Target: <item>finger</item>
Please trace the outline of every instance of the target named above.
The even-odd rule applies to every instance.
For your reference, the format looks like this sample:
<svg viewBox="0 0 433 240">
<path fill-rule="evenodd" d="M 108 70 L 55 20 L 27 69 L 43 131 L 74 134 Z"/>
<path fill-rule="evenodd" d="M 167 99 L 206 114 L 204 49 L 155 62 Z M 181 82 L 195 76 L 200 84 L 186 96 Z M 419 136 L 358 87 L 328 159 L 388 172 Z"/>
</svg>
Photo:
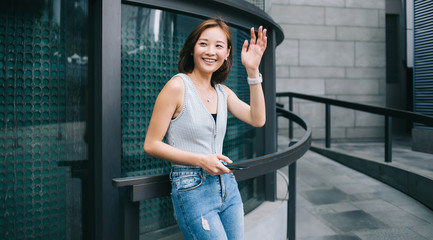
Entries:
<svg viewBox="0 0 433 240">
<path fill-rule="evenodd" d="M 226 156 L 219 154 L 218 153 L 217 158 L 220 160 L 222 160 L 228 163 L 232 163 L 232 160 L 231 160 Z"/>
<path fill-rule="evenodd" d="M 243 45 L 242 48 L 242 52 L 247 52 L 248 44 L 248 40 L 245 40 Z"/>
<path fill-rule="evenodd" d="M 227 168 L 227 167 L 223 165 L 222 170 L 224 173 L 230 173 L 231 171 L 231 170 Z"/>
<path fill-rule="evenodd" d="M 258 34 L 259 38 L 258 37 L 257 44 L 261 47 L 265 46 L 263 45 L 266 44 L 267 40 L 267 35 L 266 37 L 267 29 L 263 28 L 263 30 L 258 32 L 260 33 Z"/>
<path fill-rule="evenodd" d="M 251 39 L 250 44 L 255 44 L 256 42 L 256 37 L 254 29 L 254 27 L 252 27 L 250 31 L 251 33 Z"/>
<path fill-rule="evenodd" d="M 265 48 L 266 48 L 267 44 L 267 39 L 266 32 L 267 34 L 267 29 L 264 29 L 263 32 L 263 36 L 262 47 Z"/>
<path fill-rule="evenodd" d="M 263 35 L 262 31 L 263 27 L 261 25 L 258 30 L 258 41 L 261 41 L 263 37 Z"/>
<path fill-rule="evenodd" d="M 257 44 L 263 52 L 265 50 L 267 43 L 267 38 L 265 34 L 266 34 L 266 29 L 265 29 L 262 34 L 260 39 L 258 39 Z"/>
</svg>

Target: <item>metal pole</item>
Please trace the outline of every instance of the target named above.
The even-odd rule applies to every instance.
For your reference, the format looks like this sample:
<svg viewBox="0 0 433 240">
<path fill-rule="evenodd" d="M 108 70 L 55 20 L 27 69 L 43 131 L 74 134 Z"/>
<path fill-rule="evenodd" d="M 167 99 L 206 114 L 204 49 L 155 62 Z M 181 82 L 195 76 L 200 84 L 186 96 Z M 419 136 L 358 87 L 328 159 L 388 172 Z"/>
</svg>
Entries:
<svg viewBox="0 0 433 240">
<path fill-rule="evenodd" d="M 290 240 L 295 240 L 296 234 L 296 166 L 297 162 L 295 161 L 289 165 L 289 183 L 288 187 L 289 195 L 287 209 L 287 239 Z"/>
<path fill-rule="evenodd" d="M 292 120 L 289 119 L 289 136 L 290 142 L 293 138 L 293 124 Z M 289 111 L 293 112 L 293 97 L 291 96 L 289 96 Z"/>
<path fill-rule="evenodd" d="M 330 104 L 326 104 L 326 112 L 325 123 L 326 121 L 325 130 L 325 146 L 326 148 L 330 148 L 331 144 L 331 119 L 330 114 L 331 116 L 330 109 Z"/>
<path fill-rule="evenodd" d="M 272 106 L 276 106 L 276 99 L 275 95 L 276 91 L 275 78 L 276 78 L 275 67 L 275 57 L 276 37 L 276 30 L 268 30 L 268 48 L 265 52 L 261 64 L 261 68 L 265 77 L 271 81 L 264 81 L 263 85 L 263 89 L 267 105 Z M 266 154 L 273 153 L 277 151 L 277 129 L 276 112 L 274 108 L 266 108 L 266 117 L 268 120 L 263 128 L 264 138 L 262 139 L 263 143 L 263 153 Z M 276 185 L 276 171 L 274 171 L 265 175 L 265 200 L 270 201 L 275 201 L 277 192 Z"/>
<path fill-rule="evenodd" d="M 386 115 L 385 118 L 385 162 L 392 162 L 392 118 Z"/>
<path fill-rule="evenodd" d="M 122 234 L 124 240 L 135 240 L 139 239 L 139 227 L 140 223 L 139 218 L 139 202 L 132 201 L 131 190 L 132 186 L 127 188 L 121 188 L 121 195 L 120 200 L 123 206 L 121 210 L 121 214 L 123 227 L 121 228 Z"/>
</svg>

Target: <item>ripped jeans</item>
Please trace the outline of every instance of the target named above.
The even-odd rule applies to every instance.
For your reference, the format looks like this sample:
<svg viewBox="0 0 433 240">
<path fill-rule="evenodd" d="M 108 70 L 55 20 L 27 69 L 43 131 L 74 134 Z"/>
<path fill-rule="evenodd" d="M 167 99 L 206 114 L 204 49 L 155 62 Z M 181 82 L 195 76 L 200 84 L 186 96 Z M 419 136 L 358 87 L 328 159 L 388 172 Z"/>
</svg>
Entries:
<svg viewBox="0 0 433 240">
<path fill-rule="evenodd" d="M 175 217 L 183 234 L 186 239 L 192 239 L 203 240 L 207 239 L 218 240 L 222 239 L 238 240 L 243 239 L 244 233 L 244 216 L 243 205 L 236 180 L 233 174 L 226 174 L 218 176 L 211 176 L 206 172 L 200 168 L 173 168 L 170 176 L 172 184 L 171 197 L 173 202 Z"/>
</svg>

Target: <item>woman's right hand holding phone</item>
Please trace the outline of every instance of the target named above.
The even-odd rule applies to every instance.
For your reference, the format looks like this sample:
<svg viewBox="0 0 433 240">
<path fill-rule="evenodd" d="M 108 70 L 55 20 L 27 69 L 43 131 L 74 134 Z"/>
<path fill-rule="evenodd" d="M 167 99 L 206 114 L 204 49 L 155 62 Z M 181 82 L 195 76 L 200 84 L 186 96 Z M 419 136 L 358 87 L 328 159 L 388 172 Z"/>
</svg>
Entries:
<svg viewBox="0 0 433 240">
<path fill-rule="evenodd" d="M 229 164 L 233 162 L 228 158 L 228 157 L 221 154 L 210 154 L 208 155 L 204 155 L 200 165 L 201 168 L 205 170 L 208 174 L 212 176 L 221 175 L 226 173 L 230 173 L 233 171 L 229 169 L 221 162 L 221 160 Z"/>
</svg>

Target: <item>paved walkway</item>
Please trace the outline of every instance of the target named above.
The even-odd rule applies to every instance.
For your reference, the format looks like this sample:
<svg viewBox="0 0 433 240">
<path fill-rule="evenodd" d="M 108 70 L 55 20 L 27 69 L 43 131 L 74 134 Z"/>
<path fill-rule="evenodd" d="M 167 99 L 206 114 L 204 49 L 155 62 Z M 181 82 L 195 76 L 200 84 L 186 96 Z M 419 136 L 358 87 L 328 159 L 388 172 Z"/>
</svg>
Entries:
<svg viewBox="0 0 433 240">
<path fill-rule="evenodd" d="M 393 140 L 392 157 L 392 162 L 398 164 L 402 167 L 408 169 L 412 169 L 426 175 L 433 177 L 433 154 L 430 154 L 416 151 L 412 151 L 411 146 L 411 140 L 407 138 L 398 138 Z M 360 156 L 366 156 L 372 159 L 375 159 L 379 161 L 384 161 L 384 142 L 338 142 L 336 143 L 331 143 L 331 147 L 337 149 L 343 150 Z M 317 142 L 317 146 L 324 146 L 324 142 Z"/>
<path fill-rule="evenodd" d="M 297 240 L 353 240 L 357 239 L 374 240 L 382 239 L 387 240 L 418 240 L 433 239 L 433 211 L 418 202 L 405 194 L 385 184 L 313 152 L 309 151 L 298 161 L 297 174 L 297 227 L 296 232 Z M 284 146 L 284 139 L 279 137 L 279 142 Z M 357 149 L 352 145 L 352 150 Z"/>
</svg>

